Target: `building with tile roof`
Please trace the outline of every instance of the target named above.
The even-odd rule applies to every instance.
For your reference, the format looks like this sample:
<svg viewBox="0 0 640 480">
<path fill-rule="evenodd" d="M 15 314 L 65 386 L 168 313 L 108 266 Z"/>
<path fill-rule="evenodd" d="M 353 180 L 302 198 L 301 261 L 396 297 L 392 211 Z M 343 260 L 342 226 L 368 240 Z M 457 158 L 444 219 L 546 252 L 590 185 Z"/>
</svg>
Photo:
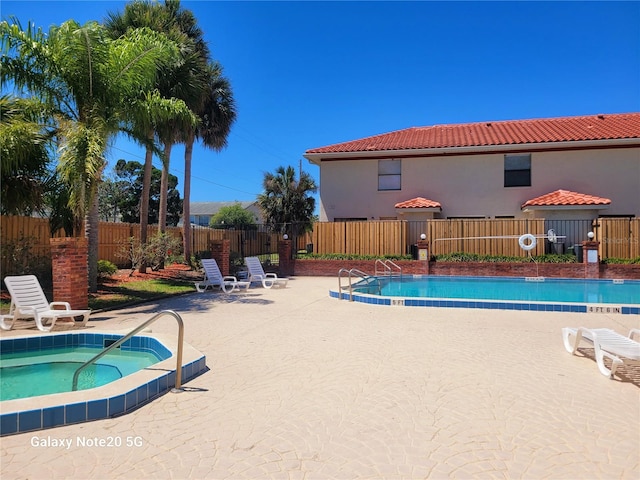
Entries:
<svg viewBox="0 0 640 480">
<path fill-rule="evenodd" d="M 483 122 L 410 128 L 307 150 L 304 156 L 320 168 L 320 221 L 390 219 L 473 218 L 524 218 L 528 216 L 549 218 L 590 219 L 601 215 L 640 216 L 640 113 L 627 113 L 539 119 Z"/>
<path fill-rule="evenodd" d="M 255 201 L 246 201 L 242 202 L 236 201 L 226 201 L 222 202 L 192 202 L 190 205 L 190 222 L 192 225 L 205 226 L 209 226 L 209 221 L 221 208 L 240 204 L 242 208 L 253 213 L 257 223 L 262 223 L 263 219 L 261 209 Z"/>
</svg>

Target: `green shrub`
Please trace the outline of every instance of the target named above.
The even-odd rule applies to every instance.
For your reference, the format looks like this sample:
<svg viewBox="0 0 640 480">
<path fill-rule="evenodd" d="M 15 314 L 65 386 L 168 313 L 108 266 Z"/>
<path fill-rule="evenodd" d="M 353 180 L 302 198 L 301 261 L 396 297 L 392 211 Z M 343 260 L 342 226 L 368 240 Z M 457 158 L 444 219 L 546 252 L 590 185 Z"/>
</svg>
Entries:
<svg viewBox="0 0 640 480">
<path fill-rule="evenodd" d="M 106 260 L 98 260 L 97 269 L 98 267 L 98 278 L 106 278 L 116 273 L 118 269 L 117 266 L 110 261 Z"/>
<path fill-rule="evenodd" d="M 298 254 L 298 258 L 302 259 L 319 260 L 346 260 L 350 261 L 359 260 L 374 260 L 378 259 L 399 260 L 410 260 L 413 258 L 409 255 L 385 255 L 381 256 L 369 255 L 343 254 L 312 254 Z"/>
<path fill-rule="evenodd" d="M 52 284 L 52 270 L 51 257 L 37 254 L 37 238 L 33 236 L 26 236 L 22 235 L 17 239 L 5 242 L 0 245 L 0 252 L 3 259 L 6 270 L 2 272 L 3 276 L 32 274 L 38 277 L 39 281 L 44 288 L 49 288 Z"/>
<path fill-rule="evenodd" d="M 137 238 L 131 237 L 120 244 L 117 254 L 118 257 L 127 259 L 131 265 L 131 270 L 130 275 L 144 263 L 151 267 L 155 271 L 159 270 L 169 258 L 182 258 L 182 246 L 179 240 L 165 233 L 158 233 L 149 239 L 147 245 L 142 246 Z"/>
<path fill-rule="evenodd" d="M 604 259 L 603 258 L 602 263 L 611 264 L 640 264 L 640 257 L 637 257 L 633 259 L 619 258 L 610 258 Z"/>
<path fill-rule="evenodd" d="M 457 253 L 438 255 L 433 258 L 437 261 L 446 262 L 469 262 L 492 263 L 506 262 L 515 263 L 527 263 L 533 260 L 537 263 L 576 263 L 577 257 L 571 254 L 547 254 L 530 257 L 509 256 L 499 255 L 483 255 L 459 252 Z"/>
</svg>

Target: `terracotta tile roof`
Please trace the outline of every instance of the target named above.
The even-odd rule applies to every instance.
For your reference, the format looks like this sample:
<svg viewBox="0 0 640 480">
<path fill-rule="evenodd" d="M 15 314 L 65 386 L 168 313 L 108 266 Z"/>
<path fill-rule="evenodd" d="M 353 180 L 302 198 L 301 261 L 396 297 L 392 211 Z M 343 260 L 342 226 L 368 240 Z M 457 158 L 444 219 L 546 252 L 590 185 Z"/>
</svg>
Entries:
<svg viewBox="0 0 640 480">
<path fill-rule="evenodd" d="M 360 152 L 417 149 L 511 145 L 597 140 L 626 139 L 640 138 L 640 113 L 628 113 L 524 120 L 520 120 L 414 127 L 365 138 L 308 150 L 306 154 Z"/>
<path fill-rule="evenodd" d="M 564 190 L 556 190 L 556 191 L 531 199 L 524 203 L 521 208 L 536 206 L 578 206 L 601 205 L 609 205 L 612 201 L 609 199 L 575 192 Z"/>
<path fill-rule="evenodd" d="M 418 197 L 413 199 L 401 202 L 395 204 L 395 208 L 441 208 L 441 203 L 421 197 Z"/>
</svg>

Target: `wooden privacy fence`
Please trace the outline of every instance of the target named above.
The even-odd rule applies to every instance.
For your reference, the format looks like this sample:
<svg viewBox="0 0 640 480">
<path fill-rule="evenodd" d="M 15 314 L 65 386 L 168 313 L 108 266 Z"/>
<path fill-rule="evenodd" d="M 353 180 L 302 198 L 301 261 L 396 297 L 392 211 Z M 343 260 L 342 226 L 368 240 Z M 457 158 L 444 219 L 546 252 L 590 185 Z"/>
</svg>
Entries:
<svg viewBox="0 0 640 480">
<path fill-rule="evenodd" d="M 545 238 L 550 223 L 542 219 L 437 219 L 423 221 L 319 222 L 314 225 L 313 235 L 314 253 L 323 254 L 396 255 L 408 254 L 424 233 L 429 244 L 432 256 L 460 252 L 484 255 L 527 256 L 527 252 L 520 248 L 518 238 L 527 232 L 538 237 L 537 246 L 531 251 L 531 255 L 542 255 L 552 249 Z M 573 225 L 577 231 L 592 230 L 600 244 L 600 258 L 622 258 L 631 259 L 640 257 L 640 218 L 600 218 L 593 221 L 577 220 L 564 220 L 562 231 L 556 231 L 558 235 L 567 234 L 567 230 Z M 579 243 L 588 237 L 581 233 L 559 240 L 567 250 L 575 242 Z"/>
<path fill-rule="evenodd" d="M 313 235 L 314 253 L 324 254 L 337 253 L 367 255 L 404 255 L 407 251 L 407 233 L 406 222 L 400 221 L 363 221 L 361 222 L 317 222 L 314 226 Z"/>
<path fill-rule="evenodd" d="M 405 255 L 411 252 L 411 247 L 425 234 L 433 255 L 461 252 L 490 255 L 527 256 L 519 246 L 517 238 L 526 232 L 541 237 L 546 235 L 545 219 L 449 219 L 412 222 L 402 221 L 324 222 L 317 222 L 312 233 L 294 238 L 296 250 L 304 250 L 309 243 L 313 243 L 313 252 L 321 254 L 353 254 L 377 256 L 390 255 Z M 27 258 L 50 261 L 49 228 L 48 219 L 16 216 L 0 216 L 0 243 L 2 247 L 1 272 L 14 272 Z M 226 239 L 230 241 L 230 250 L 244 256 L 261 255 L 276 252 L 281 235 L 268 232 L 259 226 L 255 229 L 238 230 L 202 228 L 194 227 L 192 251 L 204 257 L 208 255 L 212 241 Z M 590 225 L 600 246 L 600 258 L 640 258 L 640 218 L 600 218 L 593 221 Z M 139 224 L 101 222 L 99 228 L 99 258 L 110 261 L 121 267 L 129 265 L 127 259 L 118 255 L 131 237 L 139 239 Z M 536 248 L 530 252 L 536 255 L 545 253 L 545 240 L 539 237 Z M 178 227 L 167 227 L 166 233 L 182 240 L 182 230 Z M 148 226 L 148 239 L 157 233 L 157 226 Z M 52 236 L 63 237 L 63 231 L 58 231 Z"/>
<path fill-rule="evenodd" d="M 51 238 L 48 219 L 18 216 L 0 216 L 0 245 L 2 245 L 2 256 L 0 267 L 2 272 L 17 272 L 21 268 L 11 268 L 11 264 L 26 262 L 30 259 L 50 263 L 50 249 L 49 238 Z M 230 251 L 244 256 L 253 256 L 267 254 L 277 251 L 278 240 L 283 239 L 281 235 L 268 232 L 263 228 L 242 230 L 216 229 L 192 227 L 192 252 L 203 257 L 209 257 L 212 241 L 225 239 L 230 241 Z M 99 241 L 98 258 L 102 260 L 108 260 L 121 267 L 129 266 L 129 260 L 122 255 L 132 237 L 139 242 L 140 234 L 140 224 L 100 222 L 98 232 Z M 182 227 L 167 227 L 165 232 L 182 242 Z M 309 236 L 298 236 L 298 249 L 305 248 L 305 241 L 309 244 Z M 158 231 L 157 225 L 149 225 L 147 229 L 147 238 L 153 237 Z M 58 230 L 52 237 L 65 237 L 64 230 Z"/>
<path fill-rule="evenodd" d="M 314 224 L 313 236 L 314 252 L 321 254 L 339 253 L 380 256 L 385 255 L 405 255 L 411 251 L 411 245 L 416 244 L 424 233 L 434 255 L 462 252 L 491 255 L 522 256 L 528 255 L 519 247 L 518 238 L 526 232 L 540 237 L 546 233 L 544 219 L 505 219 L 493 220 L 455 219 L 456 220 L 400 221 L 323 222 Z M 545 244 L 542 238 L 531 252 L 534 255 L 544 254 Z"/>
<path fill-rule="evenodd" d="M 537 237 L 545 236 L 545 224 L 544 219 L 510 219 L 478 220 L 457 219 L 453 220 L 429 220 L 427 238 L 431 247 L 431 255 L 437 255 L 461 252 L 484 255 L 505 256 L 527 256 L 528 252 L 524 251 L 519 244 L 519 237 L 525 234 L 531 234 Z M 533 255 L 540 255 L 545 253 L 545 243 L 543 238 L 537 238 L 536 247 L 529 252 Z"/>
<path fill-rule="evenodd" d="M 596 233 L 594 239 L 600 242 L 600 256 L 603 258 L 636 258 L 640 257 L 640 218 L 600 218 L 595 221 L 593 232 Z"/>
</svg>

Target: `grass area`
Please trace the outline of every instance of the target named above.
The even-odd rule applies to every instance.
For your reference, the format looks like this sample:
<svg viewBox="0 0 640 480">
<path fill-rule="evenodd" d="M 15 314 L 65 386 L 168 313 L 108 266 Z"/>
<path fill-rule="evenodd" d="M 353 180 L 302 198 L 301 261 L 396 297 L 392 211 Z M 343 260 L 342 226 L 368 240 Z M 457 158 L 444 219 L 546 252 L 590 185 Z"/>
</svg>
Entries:
<svg viewBox="0 0 640 480">
<path fill-rule="evenodd" d="M 93 293 L 89 294 L 88 305 L 91 310 L 98 310 L 113 309 L 133 303 L 142 302 L 165 297 L 194 291 L 193 282 L 175 279 L 151 279 L 147 280 L 135 280 L 121 283 L 111 286 L 100 286 L 99 293 Z M 10 304 L 10 299 L 2 299 L 0 302 L 0 313 L 5 314 L 9 312 Z M 51 293 L 47 294 L 49 300 L 51 297 Z"/>
<path fill-rule="evenodd" d="M 97 294 L 89 294 L 89 308 L 93 310 L 106 309 L 111 309 L 134 302 L 151 300 L 168 296 L 194 291 L 193 283 L 179 280 L 161 279 L 132 281 L 116 285 L 118 286 L 109 287 Z"/>
</svg>

